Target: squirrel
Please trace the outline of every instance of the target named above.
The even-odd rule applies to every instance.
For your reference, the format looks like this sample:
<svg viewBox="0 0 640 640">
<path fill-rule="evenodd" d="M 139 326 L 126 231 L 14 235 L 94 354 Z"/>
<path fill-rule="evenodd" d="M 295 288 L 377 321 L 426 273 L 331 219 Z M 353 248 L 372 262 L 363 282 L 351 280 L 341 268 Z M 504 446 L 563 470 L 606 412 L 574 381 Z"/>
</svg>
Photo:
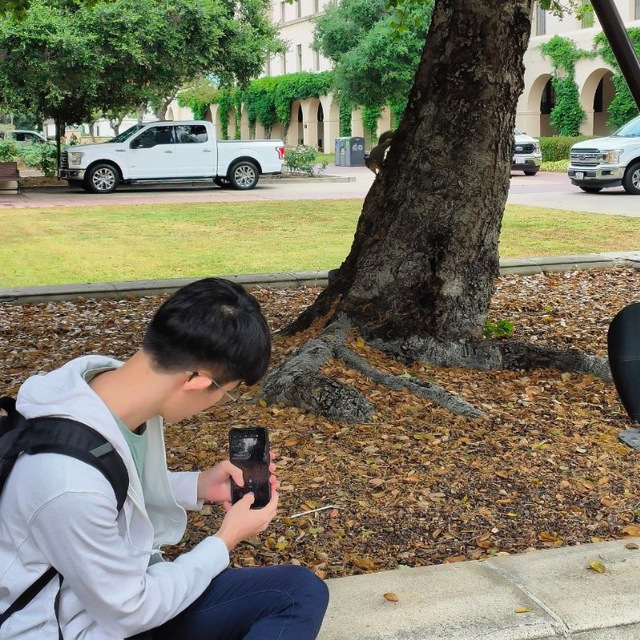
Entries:
<svg viewBox="0 0 640 640">
<path fill-rule="evenodd" d="M 371 151 L 369 155 L 365 159 L 365 165 L 376 175 L 381 172 L 394 134 L 395 130 L 389 130 L 382 133 L 379 138 L 378 143 Z"/>
</svg>

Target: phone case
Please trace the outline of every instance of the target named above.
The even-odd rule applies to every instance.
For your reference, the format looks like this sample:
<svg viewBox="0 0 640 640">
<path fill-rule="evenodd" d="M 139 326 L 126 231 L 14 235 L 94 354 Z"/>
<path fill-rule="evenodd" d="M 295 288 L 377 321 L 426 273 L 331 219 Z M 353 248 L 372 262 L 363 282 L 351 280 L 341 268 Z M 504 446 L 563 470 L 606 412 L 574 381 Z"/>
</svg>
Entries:
<svg viewBox="0 0 640 640">
<path fill-rule="evenodd" d="M 255 496 L 255 500 L 251 508 L 258 509 L 267 505 L 271 497 L 271 490 L 269 466 L 270 462 L 268 433 L 265 427 L 250 427 L 248 428 L 232 428 L 229 432 L 229 453 L 230 461 L 236 466 L 242 469 L 245 483 L 243 487 L 237 485 L 231 479 L 231 489 L 232 503 L 238 502 L 246 493 L 252 492 Z"/>
</svg>

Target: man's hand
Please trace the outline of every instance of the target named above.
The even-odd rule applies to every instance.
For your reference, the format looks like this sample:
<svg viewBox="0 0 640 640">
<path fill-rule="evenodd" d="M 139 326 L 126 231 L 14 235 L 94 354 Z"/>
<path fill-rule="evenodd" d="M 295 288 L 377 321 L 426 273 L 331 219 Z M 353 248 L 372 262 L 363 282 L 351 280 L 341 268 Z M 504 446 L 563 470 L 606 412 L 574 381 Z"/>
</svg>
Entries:
<svg viewBox="0 0 640 640">
<path fill-rule="evenodd" d="M 271 501 L 263 508 L 257 509 L 250 509 L 256 497 L 251 493 L 246 494 L 243 498 L 230 507 L 218 531 L 215 535 L 223 540 L 230 552 L 238 543 L 251 537 L 265 530 L 276 514 L 278 502 L 278 493 L 275 487 L 272 487 Z"/>
<path fill-rule="evenodd" d="M 238 486 L 244 486 L 243 471 L 228 461 L 223 461 L 215 466 L 199 473 L 197 487 L 197 495 L 198 499 L 210 502 L 222 502 L 226 510 L 231 507 L 231 488 L 230 479 L 231 477 Z M 277 489 L 278 484 L 274 475 L 275 471 L 275 464 L 269 464 L 270 482 L 272 486 L 272 490 Z M 272 452 L 271 458 L 273 461 L 274 455 Z"/>
<path fill-rule="evenodd" d="M 199 473 L 197 489 L 198 499 L 210 502 L 214 502 L 229 503 L 231 499 L 231 493 L 230 478 L 232 478 L 238 486 L 244 486 L 243 474 L 240 469 L 228 461 L 223 461 L 215 466 Z"/>
</svg>

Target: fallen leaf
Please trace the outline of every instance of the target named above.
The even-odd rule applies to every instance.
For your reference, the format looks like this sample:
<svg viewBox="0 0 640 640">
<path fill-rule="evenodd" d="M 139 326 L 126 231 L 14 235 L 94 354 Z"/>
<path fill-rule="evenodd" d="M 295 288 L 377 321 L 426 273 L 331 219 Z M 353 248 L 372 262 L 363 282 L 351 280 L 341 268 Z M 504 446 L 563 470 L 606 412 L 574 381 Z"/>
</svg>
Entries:
<svg viewBox="0 0 640 640">
<path fill-rule="evenodd" d="M 606 570 L 605 566 L 602 562 L 598 561 L 593 561 L 589 563 L 588 568 L 598 573 L 603 574 L 604 574 Z"/>
<path fill-rule="evenodd" d="M 383 594 L 383 596 L 387 601 L 394 602 L 399 602 L 399 598 L 398 597 L 395 593 L 391 592 L 386 592 L 388 593 Z"/>
<path fill-rule="evenodd" d="M 531 612 L 531 609 L 526 607 L 516 607 L 514 611 L 518 614 L 528 613 Z"/>
</svg>

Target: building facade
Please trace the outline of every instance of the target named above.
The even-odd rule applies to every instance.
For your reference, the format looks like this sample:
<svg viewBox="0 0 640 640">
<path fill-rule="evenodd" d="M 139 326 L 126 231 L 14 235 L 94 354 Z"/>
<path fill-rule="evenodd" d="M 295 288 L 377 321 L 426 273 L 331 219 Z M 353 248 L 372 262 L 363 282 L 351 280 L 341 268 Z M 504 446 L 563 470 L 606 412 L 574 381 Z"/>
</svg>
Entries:
<svg viewBox="0 0 640 640">
<path fill-rule="evenodd" d="M 553 75 L 552 61 L 541 53 L 541 46 L 555 35 L 572 39 L 580 50 L 591 51 L 594 47 L 594 38 L 601 30 L 596 17 L 591 13 L 581 20 L 570 14 L 561 18 L 541 9 L 536 3 L 532 17 L 532 32 L 529 46 L 525 56 L 525 86 L 518 105 L 516 120 L 517 127 L 533 136 L 550 136 L 556 133 L 550 123 L 550 112 L 554 105 L 553 88 L 551 82 Z M 279 25 L 282 38 L 288 43 L 287 54 L 269 60 L 264 69 L 264 76 L 276 76 L 299 71 L 319 72 L 331 69 L 331 64 L 321 54 L 312 50 L 313 30 L 313 18 L 321 14 L 327 4 L 327 0 L 296 0 L 292 4 L 281 0 L 272 0 L 272 15 L 274 22 Z M 299 143 L 314 145 L 326 152 L 333 151 L 335 138 L 339 135 L 338 103 L 333 96 L 329 95 L 316 100 L 301 100 L 292 105 L 291 124 L 286 132 L 280 127 L 273 130 L 272 136 L 283 137 L 288 145 Z M 581 133 L 588 135 L 607 135 L 611 130 L 607 123 L 607 109 L 613 97 L 612 68 L 600 58 L 583 57 L 577 61 L 575 67 L 575 79 L 586 118 L 581 125 Z M 640 27 L 640 0 L 614 0 L 625 27 Z M 363 136 L 363 130 L 359 111 L 352 113 L 352 136 Z M 384 111 L 379 121 L 378 134 L 392 127 L 390 114 Z M 247 125 L 241 133 L 248 136 Z M 262 133 L 258 128 L 256 137 Z"/>
</svg>

